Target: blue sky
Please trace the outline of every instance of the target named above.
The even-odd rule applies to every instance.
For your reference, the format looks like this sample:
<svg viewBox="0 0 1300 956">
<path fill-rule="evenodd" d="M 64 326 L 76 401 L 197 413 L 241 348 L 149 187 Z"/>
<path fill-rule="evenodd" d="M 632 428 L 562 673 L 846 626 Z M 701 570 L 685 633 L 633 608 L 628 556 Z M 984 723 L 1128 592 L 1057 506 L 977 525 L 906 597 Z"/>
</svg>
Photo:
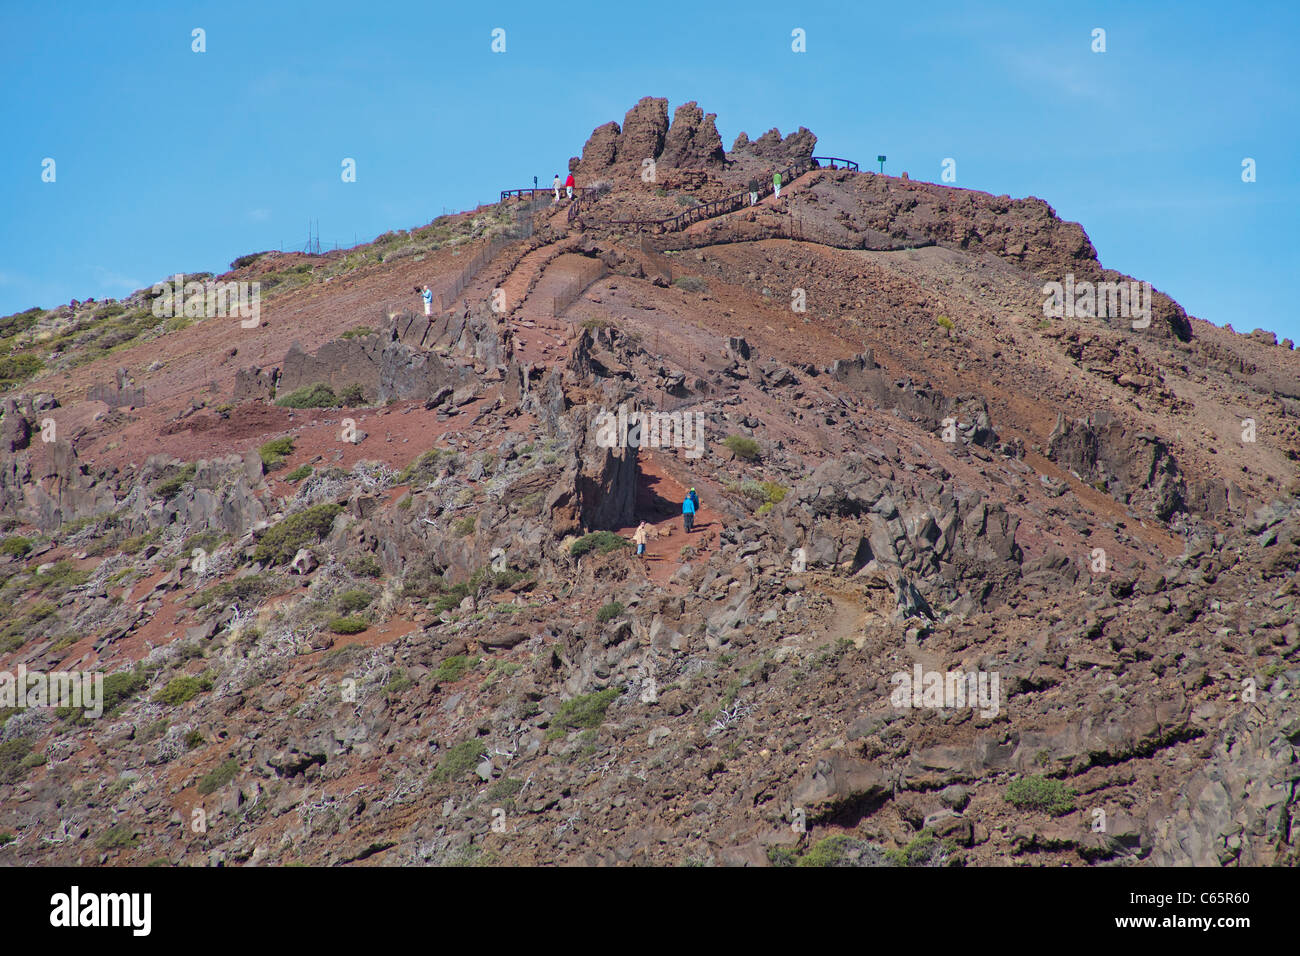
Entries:
<svg viewBox="0 0 1300 956">
<path fill-rule="evenodd" d="M 1300 272 L 1298 161 L 1300 5 L 1284 2 L 1235 6 L 1197 2 L 980 4 L 691 2 L 616 3 L 258 2 L 4 3 L 0 10 L 0 314 L 76 298 L 120 296 L 177 271 L 223 271 L 237 255 L 270 248 L 302 248 L 312 219 L 325 246 L 346 245 L 493 199 L 501 188 L 548 182 L 599 123 L 619 119 L 641 95 L 668 96 L 671 109 L 691 98 L 717 117 L 725 146 L 739 133 L 809 126 L 820 138 L 818 151 L 868 162 L 884 152 L 887 171 L 938 182 L 943 159 L 956 160 L 957 186 L 1046 199 L 1062 217 L 1083 223 L 1104 264 L 1152 282 L 1199 317 L 1246 332 L 1259 326 L 1300 341 L 1300 321 L 1289 284 Z M 340 181 L 343 158 L 356 159 L 357 182 Z M 1244 157 L 1256 161 L 1257 182 L 1241 182 Z M 190 50 L 195 27 L 206 30 L 206 53 Z M 790 50 L 794 28 L 805 30 L 807 53 Z M 1094 27 L 1106 30 L 1106 53 L 1092 52 Z M 506 52 L 493 54 L 491 32 L 505 29 Z M 46 157 L 55 160 L 55 182 L 40 179 Z"/>
</svg>

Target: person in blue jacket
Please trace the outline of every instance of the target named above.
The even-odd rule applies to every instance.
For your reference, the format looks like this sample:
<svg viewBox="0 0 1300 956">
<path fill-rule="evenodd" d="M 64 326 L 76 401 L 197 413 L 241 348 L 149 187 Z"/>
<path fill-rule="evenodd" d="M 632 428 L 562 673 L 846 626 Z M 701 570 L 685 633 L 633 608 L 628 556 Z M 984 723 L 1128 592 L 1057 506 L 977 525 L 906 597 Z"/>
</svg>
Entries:
<svg viewBox="0 0 1300 956">
<path fill-rule="evenodd" d="M 696 507 L 692 496 L 688 493 L 685 497 L 682 503 L 682 509 L 685 531 L 689 534 L 693 529 L 694 519 Z"/>
</svg>

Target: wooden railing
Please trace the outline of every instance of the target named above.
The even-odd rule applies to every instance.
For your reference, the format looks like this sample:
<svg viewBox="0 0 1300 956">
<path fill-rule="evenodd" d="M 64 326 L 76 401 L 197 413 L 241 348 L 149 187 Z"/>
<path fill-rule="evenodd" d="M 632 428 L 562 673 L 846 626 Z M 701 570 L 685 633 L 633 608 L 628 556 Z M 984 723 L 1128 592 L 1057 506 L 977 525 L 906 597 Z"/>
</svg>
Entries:
<svg viewBox="0 0 1300 956">
<path fill-rule="evenodd" d="M 504 202 L 507 198 L 528 196 L 533 197 L 541 195 L 553 195 L 554 187 L 525 187 L 525 188 L 500 190 L 500 200 Z M 588 186 L 580 187 L 574 186 L 575 198 L 579 198 L 602 191 L 603 187 Z M 560 189 L 562 199 L 566 195 L 562 185 Z"/>
<path fill-rule="evenodd" d="M 856 172 L 859 171 L 859 164 L 855 161 L 837 157 L 829 157 L 815 156 L 811 159 L 816 166 L 826 166 L 831 169 L 837 169 L 841 168 Z"/>
</svg>

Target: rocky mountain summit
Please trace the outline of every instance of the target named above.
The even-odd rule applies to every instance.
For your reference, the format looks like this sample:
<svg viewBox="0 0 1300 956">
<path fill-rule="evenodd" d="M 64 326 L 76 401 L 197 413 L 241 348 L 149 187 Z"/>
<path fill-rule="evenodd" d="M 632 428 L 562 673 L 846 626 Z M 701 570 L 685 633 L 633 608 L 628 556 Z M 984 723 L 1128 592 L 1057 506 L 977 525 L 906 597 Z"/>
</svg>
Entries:
<svg viewBox="0 0 1300 956">
<path fill-rule="evenodd" d="M 255 252 L 196 282 L 260 282 L 261 322 L 251 329 L 232 316 L 157 318 L 151 292 L 0 318 L 6 365 L 0 438 L 0 864 L 477 864 L 971 866 L 1296 865 L 1300 616 L 1300 357 L 1270 332 L 1216 328 L 1152 289 L 1148 317 L 1044 309 L 1049 283 L 1127 286 L 1138 279 L 1103 266 L 1085 231 L 1036 197 L 1018 199 L 821 165 L 811 131 L 740 136 L 725 153 L 712 114 L 649 96 L 593 133 L 570 165 L 589 192 L 572 208 L 526 194 L 323 256 Z M 84 671 L 103 674 L 103 713 L 5 702 L 2 673 Z M 728 202 L 748 181 L 791 166 L 802 172 L 756 206 Z M 426 318 L 413 289 L 429 284 L 440 305 Z M 691 488 L 701 505 L 689 534 L 680 513 Z M 630 545 L 644 522 L 646 554 Z"/>
</svg>

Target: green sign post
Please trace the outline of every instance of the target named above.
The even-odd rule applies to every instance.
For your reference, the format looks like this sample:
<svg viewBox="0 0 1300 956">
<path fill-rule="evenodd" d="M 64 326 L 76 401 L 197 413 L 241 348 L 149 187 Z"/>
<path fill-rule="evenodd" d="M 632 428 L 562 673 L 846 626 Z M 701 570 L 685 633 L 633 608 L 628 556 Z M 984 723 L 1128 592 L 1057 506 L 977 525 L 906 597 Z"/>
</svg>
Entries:
<svg viewBox="0 0 1300 956">
<path fill-rule="evenodd" d="M 881 166 L 880 170 L 883 175 L 883 165 L 887 157 L 884 155 L 878 155 L 877 159 Z"/>
</svg>

